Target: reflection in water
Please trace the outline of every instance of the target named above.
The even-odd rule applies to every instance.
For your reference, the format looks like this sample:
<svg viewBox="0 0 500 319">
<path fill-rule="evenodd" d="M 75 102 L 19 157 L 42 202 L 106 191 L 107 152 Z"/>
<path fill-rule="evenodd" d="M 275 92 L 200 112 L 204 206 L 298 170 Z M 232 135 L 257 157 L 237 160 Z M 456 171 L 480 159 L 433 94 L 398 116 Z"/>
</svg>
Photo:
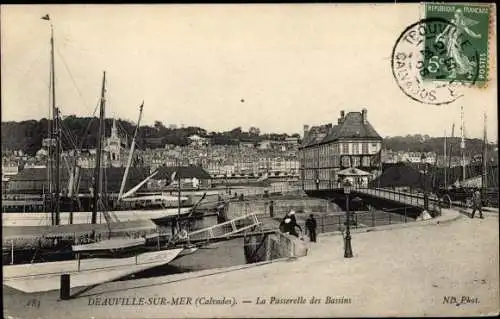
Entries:
<svg viewBox="0 0 500 319">
<path fill-rule="evenodd" d="M 133 276 L 133 278 L 144 278 L 168 275 L 186 272 L 215 268 L 227 267 L 246 264 L 243 246 L 244 245 L 243 238 L 230 239 L 231 240 L 214 243 L 201 247 L 193 254 L 185 256 L 175 260 L 168 264 L 144 271 Z M 201 219 L 197 219 L 193 221 L 191 230 L 209 227 L 218 223 L 215 215 Z M 129 277 L 123 279 L 131 279 Z"/>
</svg>

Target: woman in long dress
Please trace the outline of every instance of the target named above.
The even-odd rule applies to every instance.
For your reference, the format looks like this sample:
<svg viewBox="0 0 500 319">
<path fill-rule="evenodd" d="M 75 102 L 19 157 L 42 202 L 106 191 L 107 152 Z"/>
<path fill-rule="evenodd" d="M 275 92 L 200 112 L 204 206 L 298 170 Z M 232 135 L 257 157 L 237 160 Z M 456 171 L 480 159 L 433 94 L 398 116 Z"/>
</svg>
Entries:
<svg viewBox="0 0 500 319">
<path fill-rule="evenodd" d="M 462 52 L 461 44 L 464 40 L 464 35 L 466 34 L 474 38 L 481 38 L 481 34 L 473 32 L 469 27 L 478 23 L 479 22 L 465 17 L 461 9 L 457 9 L 451 22 L 442 33 L 437 36 L 435 42 L 442 42 L 446 47 L 447 53 L 449 57 L 453 58 L 454 62 L 454 66 L 451 70 L 450 78 L 456 78 L 457 74 L 461 75 L 468 74 L 468 77 L 472 77 L 474 68 L 478 62 L 474 61 L 470 61 L 468 57 Z"/>
</svg>

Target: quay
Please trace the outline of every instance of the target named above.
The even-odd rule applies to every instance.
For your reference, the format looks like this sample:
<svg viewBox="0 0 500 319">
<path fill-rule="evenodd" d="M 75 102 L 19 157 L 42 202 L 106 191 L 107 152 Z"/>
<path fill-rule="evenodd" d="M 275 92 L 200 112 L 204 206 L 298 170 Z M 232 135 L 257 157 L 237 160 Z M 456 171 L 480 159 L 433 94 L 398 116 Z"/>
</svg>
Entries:
<svg viewBox="0 0 500 319">
<path fill-rule="evenodd" d="M 89 288 L 70 300 L 58 301 L 59 291 L 36 294 L 25 294 L 4 286 L 5 318 L 62 318 L 70 316 L 76 318 L 88 318 L 89 314 L 95 318 L 136 318 L 138 313 L 147 318 L 206 317 L 207 313 L 212 317 L 295 317 L 360 316 L 440 316 L 497 315 L 499 311 L 499 267 L 498 213 L 486 212 L 485 219 L 468 219 L 456 209 L 443 209 L 441 215 L 433 219 L 401 225 L 380 226 L 371 232 L 369 228 L 353 233 L 354 258 L 343 259 L 343 238 L 334 233 L 320 235 L 318 243 L 307 243 L 308 252 L 306 257 L 278 259 L 274 261 L 158 277 L 112 282 Z M 95 305 L 110 297 L 129 301 L 118 306 Z M 152 299 L 165 300 L 169 304 L 145 304 Z M 37 303 L 36 309 L 28 306 L 34 299 Z M 200 303 L 200 300 L 220 300 L 216 302 Z M 176 302 L 183 298 L 184 303 Z"/>
</svg>

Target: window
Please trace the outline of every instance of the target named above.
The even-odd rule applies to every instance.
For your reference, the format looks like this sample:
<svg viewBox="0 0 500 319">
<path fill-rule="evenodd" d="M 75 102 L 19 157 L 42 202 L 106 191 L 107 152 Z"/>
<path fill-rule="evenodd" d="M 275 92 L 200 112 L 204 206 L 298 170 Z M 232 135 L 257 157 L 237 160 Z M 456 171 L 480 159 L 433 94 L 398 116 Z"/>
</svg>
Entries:
<svg viewBox="0 0 500 319">
<path fill-rule="evenodd" d="M 359 154 L 359 143 L 352 143 L 353 150 L 352 151 L 353 154 Z"/>
<path fill-rule="evenodd" d="M 347 143 L 343 143 L 342 146 L 342 153 L 345 154 L 349 154 L 349 144 Z"/>
<path fill-rule="evenodd" d="M 352 167 L 359 167 L 360 165 L 360 157 L 358 156 L 354 156 L 352 159 Z"/>
<path fill-rule="evenodd" d="M 350 158 L 348 156 L 344 156 L 341 158 L 342 166 L 343 167 L 350 167 Z"/>
<path fill-rule="evenodd" d="M 362 152 L 363 154 L 367 154 L 369 153 L 368 148 L 368 144 L 369 143 L 365 142 L 363 143 L 362 144 Z"/>
<path fill-rule="evenodd" d="M 363 156 L 362 161 L 362 166 L 366 167 L 370 167 L 370 156 Z"/>
</svg>

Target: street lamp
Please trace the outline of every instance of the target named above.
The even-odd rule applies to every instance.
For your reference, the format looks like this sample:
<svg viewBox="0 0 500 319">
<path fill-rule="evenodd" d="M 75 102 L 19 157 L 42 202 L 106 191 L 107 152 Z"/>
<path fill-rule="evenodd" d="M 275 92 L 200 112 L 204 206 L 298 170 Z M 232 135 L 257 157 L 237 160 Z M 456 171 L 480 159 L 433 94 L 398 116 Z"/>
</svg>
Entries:
<svg viewBox="0 0 500 319">
<path fill-rule="evenodd" d="M 350 226 L 350 221 L 349 200 L 349 195 L 351 191 L 352 187 L 351 183 L 347 179 L 344 183 L 343 187 L 344 189 L 344 193 L 346 196 L 346 235 L 344 249 L 344 258 L 352 258 L 353 256 L 351 243 Z"/>
</svg>

